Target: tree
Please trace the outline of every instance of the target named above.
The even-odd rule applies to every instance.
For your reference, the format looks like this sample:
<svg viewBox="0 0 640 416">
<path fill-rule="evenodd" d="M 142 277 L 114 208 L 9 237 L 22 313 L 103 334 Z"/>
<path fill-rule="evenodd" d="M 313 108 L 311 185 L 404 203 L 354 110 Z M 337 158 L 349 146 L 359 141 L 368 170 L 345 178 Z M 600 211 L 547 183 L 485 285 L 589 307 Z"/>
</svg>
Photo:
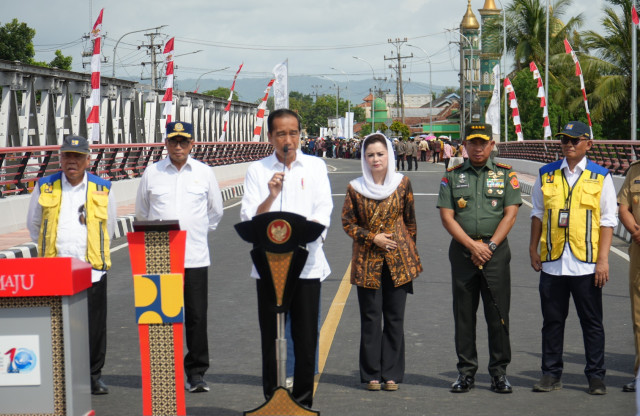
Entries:
<svg viewBox="0 0 640 416">
<path fill-rule="evenodd" d="M 56 68 L 69 71 L 72 69 L 72 56 L 64 56 L 60 50 L 55 50 L 55 57 L 48 65 L 49 67 Z"/>
<path fill-rule="evenodd" d="M 33 41 L 36 31 L 25 24 L 27 23 L 19 22 L 15 17 L 12 21 L 0 27 L 0 59 L 15 61 L 19 61 L 26 64 L 68 70 L 72 70 L 72 57 L 63 55 L 61 50 L 56 50 L 55 57 L 50 63 L 34 60 L 35 52 Z"/>
<path fill-rule="evenodd" d="M 409 138 L 411 134 L 410 129 L 407 125 L 397 120 L 392 122 L 391 126 L 389 128 L 391 131 L 397 135 L 407 139 Z"/>
<path fill-rule="evenodd" d="M 207 95 L 217 97 L 226 100 L 228 100 L 230 93 L 230 88 L 220 87 L 216 88 L 216 89 L 203 92 L 204 95 Z M 235 90 L 234 90 L 232 99 L 236 101 L 240 98 L 239 97 Z"/>
<path fill-rule="evenodd" d="M 327 126 L 328 118 L 335 118 L 336 110 L 336 104 L 335 97 L 327 95 L 318 96 L 314 103 L 313 95 L 292 91 L 289 95 L 289 108 L 300 115 L 302 122 L 302 126 L 310 135 L 319 135 L 320 127 Z M 359 107 L 352 107 L 351 110 L 354 114 L 354 122 L 364 121 L 365 117 L 365 112 L 363 108 Z M 341 99 L 338 102 L 338 114 L 343 115 L 347 110 L 349 106 L 347 101 Z"/>
<path fill-rule="evenodd" d="M 453 93 L 460 95 L 460 89 L 459 87 L 455 87 L 449 86 L 444 88 L 438 98 L 441 98 Z"/>
<path fill-rule="evenodd" d="M 546 0 L 515 0 L 506 7 L 506 34 L 507 52 L 514 55 L 514 71 L 528 67 L 531 61 L 536 62 L 542 73 L 544 71 L 546 34 Z M 582 15 L 571 17 L 565 25 L 560 19 L 571 5 L 574 0 L 555 0 L 551 6 L 549 38 L 549 52 L 551 56 L 565 53 L 563 44 L 565 37 L 573 42 L 575 32 L 582 23 Z M 497 19 L 489 22 L 483 30 L 503 32 L 502 20 Z"/>
<path fill-rule="evenodd" d="M 32 42 L 36 32 L 25 23 L 20 22 L 15 18 L 10 22 L 0 27 L 0 59 L 22 62 L 26 64 L 31 64 L 35 55 L 35 50 Z"/>
<path fill-rule="evenodd" d="M 585 71 L 594 72 L 596 76 L 595 84 L 589 97 L 592 108 L 592 116 L 594 121 L 602 124 L 609 137 L 613 139 L 628 138 L 630 126 L 630 98 L 632 75 L 632 59 L 631 36 L 632 30 L 636 30 L 631 18 L 631 9 L 632 5 L 630 0 L 606 0 L 612 5 L 622 9 L 619 15 L 613 7 L 605 7 L 604 12 L 605 16 L 602 21 L 605 33 L 602 35 L 591 30 L 587 31 L 582 34 L 585 47 L 594 51 L 594 56 L 588 57 L 584 65 Z"/>
</svg>

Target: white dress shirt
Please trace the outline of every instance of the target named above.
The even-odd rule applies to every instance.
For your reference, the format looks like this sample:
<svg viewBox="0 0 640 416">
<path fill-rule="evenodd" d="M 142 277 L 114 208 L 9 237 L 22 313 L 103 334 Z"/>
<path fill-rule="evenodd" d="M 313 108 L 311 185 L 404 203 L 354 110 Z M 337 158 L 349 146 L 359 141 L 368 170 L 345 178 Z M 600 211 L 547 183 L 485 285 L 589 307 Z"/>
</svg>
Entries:
<svg viewBox="0 0 640 416">
<path fill-rule="evenodd" d="M 70 257 L 86 261 L 87 245 L 87 227 L 80 223 L 78 209 L 86 203 L 88 178 L 86 172 L 81 183 L 75 186 L 71 185 L 63 173 L 61 177 L 61 187 L 62 193 L 56 237 L 56 248 L 58 257 Z M 40 195 L 40 186 L 35 186 L 31 196 L 27 217 L 27 225 L 32 241 L 37 244 L 39 238 L 42 219 L 42 207 L 38 202 Z M 117 213 L 115 198 L 112 187 L 109 193 L 107 231 L 110 237 L 114 236 Z M 92 269 L 92 282 L 97 282 L 107 272 Z"/>
<path fill-rule="evenodd" d="M 179 170 L 173 165 L 168 157 L 148 167 L 145 171 L 138 189 L 136 201 L 136 219 L 141 220 L 179 220 L 180 228 L 187 231 L 186 243 L 185 268 L 205 267 L 210 265 L 210 257 L 208 245 L 208 230 L 215 230 L 223 215 L 223 206 L 221 193 L 212 168 L 194 159 L 189 156 L 184 166 Z"/>
<path fill-rule="evenodd" d="M 581 276 L 595 273 L 595 264 L 586 263 L 579 260 L 572 254 L 568 240 L 565 245 L 563 253 L 560 259 L 554 261 L 542 263 L 542 271 L 549 274 L 559 276 Z M 600 227 L 616 227 L 618 222 L 616 212 L 617 212 L 616 191 L 610 174 L 605 176 L 600 201 Z M 538 174 L 532 192 L 532 207 L 531 218 L 535 217 L 543 221 L 544 207 L 544 202 L 541 187 L 541 178 Z M 587 159 L 585 156 L 576 166 L 574 171 L 571 173 L 565 157 L 560 167 L 563 171 L 566 179 L 569 186 L 572 187 L 580 177 L 587 164 Z"/>
<path fill-rule="evenodd" d="M 299 278 L 305 279 L 319 279 L 324 280 L 330 273 L 330 268 L 323 250 L 323 241 L 330 223 L 330 218 L 333 207 L 330 185 L 326 165 L 322 159 L 312 156 L 305 155 L 297 149 L 296 159 L 285 172 L 282 191 L 272 205 L 270 211 L 281 211 L 292 212 L 303 216 L 312 221 L 316 221 L 326 227 L 321 237 L 307 245 L 309 256 Z M 283 172 L 284 165 L 278 161 L 274 151 L 272 155 L 251 164 L 245 177 L 244 193 L 240 215 L 243 221 L 251 220 L 256 214 L 258 208 L 269 195 L 268 182 L 276 172 Z M 260 278 L 254 266 L 250 275 L 255 278 Z"/>
</svg>

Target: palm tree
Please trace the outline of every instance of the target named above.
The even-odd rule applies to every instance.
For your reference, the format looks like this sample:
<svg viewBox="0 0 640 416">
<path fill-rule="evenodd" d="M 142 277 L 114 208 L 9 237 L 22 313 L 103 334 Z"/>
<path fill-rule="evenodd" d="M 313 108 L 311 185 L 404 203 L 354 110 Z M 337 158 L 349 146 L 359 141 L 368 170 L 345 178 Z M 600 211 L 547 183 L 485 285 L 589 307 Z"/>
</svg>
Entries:
<svg viewBox="0 0 640 416">
<path fill-rule="evenodd" d="M 543 71 L 545 59 L 546 11 L 546 0 L 515 0 L 506 8 L 507 18 L 506 36 L 507 40 L 507 52 L 513 53 L 515 70 L 519 70 L 528 67 L 531 61 L 535 61 Z M 564 24 L 560 19 L 571 5 L 574 0 L 555 0 L 550 8 L 549 52 L 550 56 L 564 53 L 564 47 L 563 42 L 565 38 L 572 39 L 575 31 L 582 23 L 582 14 L 571 18 Z"/>
<path fill-rule="evenodd" d="M 595 121 L 601 121 L 611 125 L 614 129 L 619 130 L 619 137 L 626 137 L 628 133 L 630 106 L 630 93 L 632 77 L 632 62 L 631 31 L 637 29 L 631 19 L 631 12 L 632 4 L 631 0 L 607 0 L 610 4 L 621 8 L 621 14 L 616 13 L 613 7 L 606 7 L 604 11 L 605 16 L 602 20 L 605 34 L 603 35 L 590 30 L 583 33 L 584 46 L 595 53 L 587 61 L 588 69 L 598 73 L 599 77 L 590 98 L 592 105 L 592 114 Z"/>
</svg>

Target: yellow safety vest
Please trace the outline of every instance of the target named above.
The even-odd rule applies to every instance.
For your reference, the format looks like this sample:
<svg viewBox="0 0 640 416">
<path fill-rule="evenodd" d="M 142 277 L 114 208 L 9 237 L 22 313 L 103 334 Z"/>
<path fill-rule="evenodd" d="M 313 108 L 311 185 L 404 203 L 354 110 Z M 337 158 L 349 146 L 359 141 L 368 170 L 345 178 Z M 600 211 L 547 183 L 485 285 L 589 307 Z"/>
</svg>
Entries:
<svg viewBox="0 0 640 416">
<path fill-rule="evenodd" d="M 108 210 L 108 200 L 111 184 L 112 183 L 87 172 L 88 178 L 87 198 L 85 202 L 87 234 L 87 251 L 85 259 L 96 270 L 107 270 L 111 267 L 110 252 L 110 237 L 107 230 Z M 42 208 L 42 219 L 38 241 L 38 254 L 42 257 L 57 257 L 56 241 L 62 194 L 61 178 L 62 172 L 57 173 L 41 179 L 38 184 L 40 191 L 40 196 L 38 201 Z"/>
<path fill-rule="evenodd" d="M 567 240 L 574 256 L 579 260 L 586 263 L 596 263 L 598 254 L 600 231 L 600 199 L 605 177 L 609 174 L 608 170 L 588 160 L 586 168 L 571 189 L 560 167 L 562 160 L 547 165 L 540 169 L 542 194 L 544 202 L 543 227 L 541 238 L 541 258 L 544 263 L 557 260 L 562 256 Z M 559 227 L 559 218 L 561 210 L 569 210 L 568 227 Z"/>
</svg>

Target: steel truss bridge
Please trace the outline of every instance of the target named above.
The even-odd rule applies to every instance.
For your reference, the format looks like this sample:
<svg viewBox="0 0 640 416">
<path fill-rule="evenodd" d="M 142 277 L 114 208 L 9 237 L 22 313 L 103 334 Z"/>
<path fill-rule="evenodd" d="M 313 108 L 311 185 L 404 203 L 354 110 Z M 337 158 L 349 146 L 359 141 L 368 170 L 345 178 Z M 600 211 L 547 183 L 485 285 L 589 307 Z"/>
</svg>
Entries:
<svg viewBox="0 0 640 416">
<path fill-rule="evenodd" d="M 0 147 L 18 147 L 60 145 L 64 136 L 71 134 L 87 137 L 88 100 L 91 93 L 91 74 L 74 72 L 23 64 L 19 62 L 0 60 L 0 87 L 2 91 L 2 100 L 0 104 Z M 158 143 L 162 141 L 162 129 L 160 121 L 162 115 L 164 90 L 153 90 L 150 86 L 115 78 L 101 77 L 100 144 Z M 197 141 L 214 142 L 221 136 L 224 124 L 223 116 L 226 100 L 201 94 L 174 90 L 173 120 L 193 123 Z M 225 141 L 244 142 L 252 140 L 258 104 L 235 101 L 231 105 Z"/>
</svg>

